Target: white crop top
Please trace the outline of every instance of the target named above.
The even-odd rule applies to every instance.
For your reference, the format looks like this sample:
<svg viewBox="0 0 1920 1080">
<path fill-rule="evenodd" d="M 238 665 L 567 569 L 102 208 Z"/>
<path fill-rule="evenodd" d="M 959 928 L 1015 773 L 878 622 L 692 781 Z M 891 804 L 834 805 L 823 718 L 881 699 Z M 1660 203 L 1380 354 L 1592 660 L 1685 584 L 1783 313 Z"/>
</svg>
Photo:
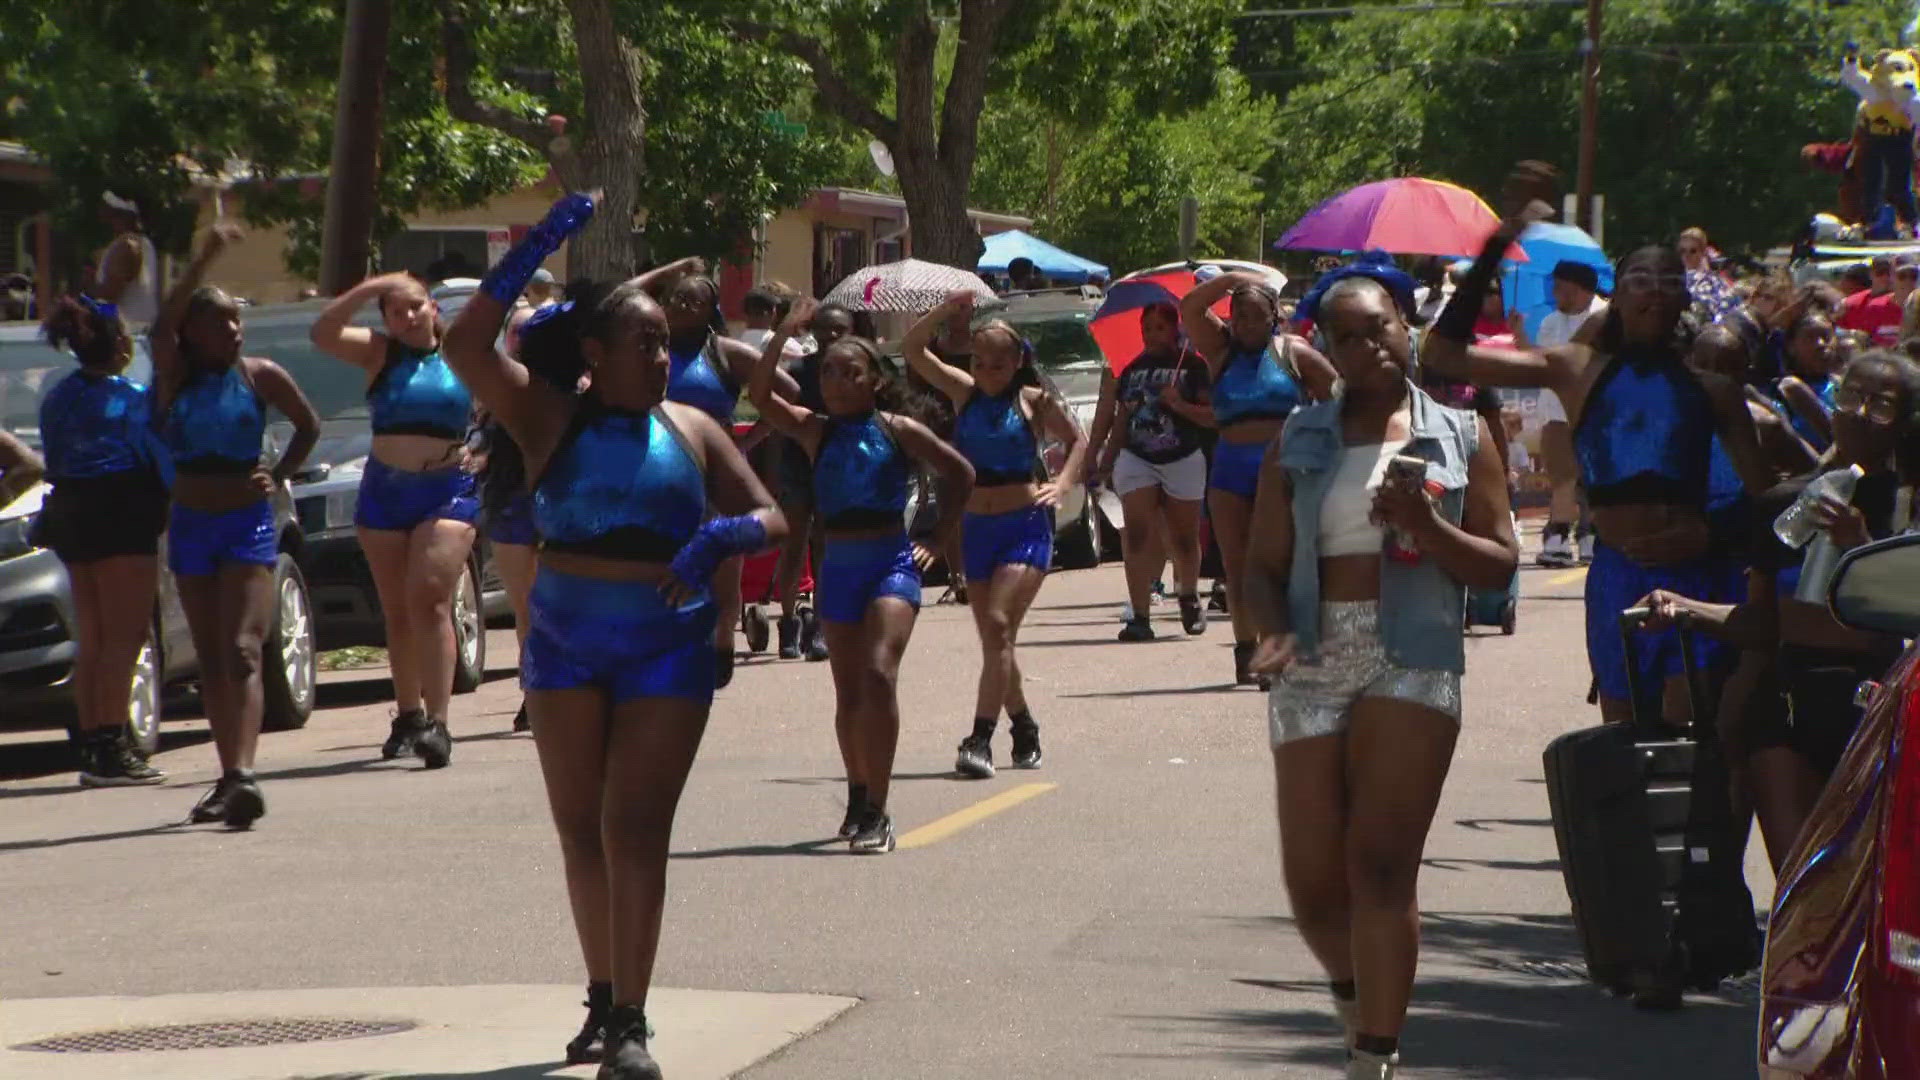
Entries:
<svg viewBox="0 0 1920 1080">
<path fill-rule="evenodd" d="M 1319 555 L 1323 557 L 1382 553 L 1386 531 L 1371 519 L 1373 501 L 1390 459 L 1408 444 L 1405 439 L 1344 447 L 1335 471 L 1326 488 L 1319 521 Z"/>
</svg>

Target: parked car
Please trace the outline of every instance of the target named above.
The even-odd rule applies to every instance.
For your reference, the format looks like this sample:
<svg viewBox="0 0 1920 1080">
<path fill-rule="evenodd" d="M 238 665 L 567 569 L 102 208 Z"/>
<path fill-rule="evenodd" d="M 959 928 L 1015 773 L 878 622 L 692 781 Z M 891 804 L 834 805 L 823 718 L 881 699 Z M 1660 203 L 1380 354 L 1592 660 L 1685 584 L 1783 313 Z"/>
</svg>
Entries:
<svg viewBox="0 0 1920 1080">
<path fill-rule="evenodd" d="M 10 724 L 42 725 L 72 722 L 71 678 L 76 651 L 76 629 L 70 582 L 63 564 L 51 551 L 33 545 L 28 536 L 50 488 L 43 483 L 0 510 L 0 715 Z M 276 604 L 265 647 L 266 728 L 273 731 L 304 726 L 314 705 L 316 652 L 311 602 L 300 562 L 306 548 L 289 493 L 283 488 L 273 497 L 280 553 L 275 570 Z M 152 633 L 138 660 L 131 691 L 129 728 L 134 742 L 150 754 L 158 744 L 164 691 L 185 686 L 197 673 L 198 661 L 163 548 Z M 38 402 L 72 367 L 72 358 L 47 346 L 33 324 L 0 325 L 0 426 L 39 450 Z M 143 384 L 152 378 L 152 364 L 143 339 L 127 376 Z M 277 454 L 279 444 L 270 432 L 263 453 Z"/>
<path fill-rule="evenodd" d="M 1912 646 L 1881 680 L 1860 686 L 1866 716 L 1779 873 L 1762 974 L 1758 1064 L 1764 1080 L 1903 1080 L 1920 1076 L 1920 880 L 1920 704 L 1920 645 Z M 1840 563 L 1830 593 L 1831 610 L 1842 624 L 1907 640 L 1920 638 L 1920 535 L 1908 534 L 1855 549 Z"/>
<path fill-rule="evenodd" d="M 248 353 L 270 357 L 288 371 L 313 403 L 323 420 L 321 439 L 292 483 L 292 499 L 306 540 L 300 562 L 312 591 L 317 642 L 321 650 L 385 645 L 384 619 L 370 570 L 359 544 L 354 525 L 359 482 L 372 441 L 363 372 L 317 349 L 309 339 L 310 327 L 326 304 L 324 300 L 250 307 L 244 316 Z M 487 618 L 511 614 L 504 588 L 489 567 L 485 540 L 478 542 L 454 599 L 452 616 L 456 637 L 455 690 L 465 693 L 477 688 L 485 675 Z M 452 319 L 472 291 L 449 290 L 447 283 L 436 289 L 444 318 Z M 364 325 L 376 325 L 379 314 L 369 306 L 357 321 Z M 284 438 L 288 427 L 278 423 L 273 429 Z"/>
</svg>

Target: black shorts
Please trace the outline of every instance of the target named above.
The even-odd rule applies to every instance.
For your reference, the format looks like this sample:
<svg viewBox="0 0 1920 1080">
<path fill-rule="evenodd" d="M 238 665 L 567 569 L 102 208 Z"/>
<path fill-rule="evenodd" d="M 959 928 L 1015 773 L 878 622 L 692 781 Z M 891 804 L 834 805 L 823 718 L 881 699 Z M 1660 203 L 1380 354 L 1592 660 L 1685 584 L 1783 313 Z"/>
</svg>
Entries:
<svg viewBox="0 0 1920 1080">
<path fill-rule="evenodd" d="M 814 477 L 814 464 L 803 447 L 797 442 L 783 440 L 772 455 L 773 493 L 780 506 L 787 509 L 810 511 L 815 504 Z"/>
<path fill-rule="evenodd" d="M 63 479 L 56 482 L 34 527 L 33 542 L 51 550 L 67 564 L 86 563 L 116 556 L 157 555 L 160 538 L 168 525 L 169 493 L 156 475 L 146 470 L 134 470 L 97 477 Z"/>
<path fill-rule="evenodd" d="M 1782 644 L 1776 667 L 1787 745 L 1805 757 L 1823 777 L 1832 775 L 1862 718 L 1862 709 L 1853 702 L 1861 682 L 1882 678 L 1892 658 Z"/>
</svg>

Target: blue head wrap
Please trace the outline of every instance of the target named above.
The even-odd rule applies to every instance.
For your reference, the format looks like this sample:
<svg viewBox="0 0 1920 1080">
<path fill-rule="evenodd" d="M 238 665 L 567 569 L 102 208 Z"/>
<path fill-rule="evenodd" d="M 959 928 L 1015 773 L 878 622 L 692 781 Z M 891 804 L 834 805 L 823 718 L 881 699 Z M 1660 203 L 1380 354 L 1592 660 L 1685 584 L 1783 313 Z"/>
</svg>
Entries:
<svg viewBox="0 0 1920 1080">
<path fill-rule="evenodd" d="M 1416 313 L 1415 292 L 1417 285 L 1415 279 L 1395 265 L 1390 255 L 1381 250 L 1364 252 L 1352 263 L 1322 275 L 1298 304 L 1295 318 L 1301 320 L 1317 320 L 1319 304 L 1327 290 L 1338 281 L 1355 277 L 1365 277 L 1383 286 L 1394 299 L 1404 317 L 1411 318 Z"/>
</svg>

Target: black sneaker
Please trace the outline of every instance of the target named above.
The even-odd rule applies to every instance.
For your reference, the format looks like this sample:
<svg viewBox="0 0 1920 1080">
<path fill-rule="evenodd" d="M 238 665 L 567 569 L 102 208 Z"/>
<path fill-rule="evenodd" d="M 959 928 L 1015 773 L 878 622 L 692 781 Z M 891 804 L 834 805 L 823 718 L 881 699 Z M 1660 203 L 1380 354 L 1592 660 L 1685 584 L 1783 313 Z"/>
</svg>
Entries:
<svg viewBox="0 0 1920 1080">
<path fill-rule="evenodd" d="M 1228 613 L 1229 609 L 1226 588 L 1223 581 L 1215 581 L 1210 592 L 1208 603 L 1208 610 L 1224 613 Z"/>
<path fill-rule="evenodd" d="M 868 808 L 857 829 L 849 839 L 849 852 L 863 854 L 884 854 L 895 850 L 896 841 L 890 817 L 880 808 Z"/>
<path fill-rule="evenodd" d="M 254 776 L 250 771 L 235 772 L 225 778 L 228 788 L 223 817 L 226 826 L 235 830 L 247 830 L 266 813 L 266 803 Z"/>
<path fill-rule="evenodd" d="M 836 835 L 841 839 L 850 839 L 857 833 L 869 807 L 865 797 L 849 798 L 845 816 Z"/>
<path fill-rule="evenodd" d="M 634 1006 L 616 1006 L 611 1011 L 605 1027 L 605 1047 L 600 1068 L 595 1080 L 662 1080 L 662 1071 L 646 1046 L 652 1032 L 642 1011 Z"/>
<path fill-rule="evenodd" d="M 735 666 L 735 653 L 730 649 L 715 649 L 715 690 L 723 689 L 729 685 L 733 678 Z"/>
<path fill-rule="evenodd" d="M 1198 636 L 1204 634 L 1207 623 L 1206 614 L 1197 595 L 1183 595 L 1178 598 L 1179 611 L 1184 631 L 1188 636 Z"/>
<path fill-rule="evenodd" d="M 778 637 L 778 658 L 785 660 L 798 659 L 801 654 L 800 639 L 801 622 L 797 616 L 788 616 L 779 618 L 777 627 Z"/>
<path fill-rule="evenodd" d="M 960 743 L 955 768 L 962 777 L 977 779 L 991 779 L 996 775 L 992 760 L 991 735 L 974 734 L 967 737 Z"/>
<path fill-rule="evenodd" d="M 1029 721 L 1025 723 L 1015 722 L 1010 725 L 1011 743 L 1011 763 L 1013 767 L 1021 769 L 1034 769 L 1040 767 L 1043 757 L 1039 737 L 1039 729 L 1037 724 Z"/>
<path fill-rule="evenodd" d="M 391 722 L 390 733 L 381 750 L 382 760 L 393 760 L 414 750 L 414 743 L 427 725 L 425 713 L 420 708 L 397 713 Z"/>
<path fill-rule="evenodd" d="M 1117 640 L 1121 642 L 1146 642 L 1155 640 L 1155 634 L 1148 620 L 1144 618 L 1136 617 L 1127 621 L 1118 635 Z"/>
<path fill-rule="evenodd" d="M 232 782 L 229 777 L 222 775 L 191 810 L 187 821 L 191 824 L 205 824 L 224 820 L 226 816 L 227 799 Z"/>
<path fill-rule="evenodd" d="M 810 662 L 821 662 L 828 659 L 829 652 L 821 623 L 816 613 L 809 612 L 802 622 L 802 637 L 804 641 L 804 651 L 806 659 Z"/>
<path fill-rule="evenodd" d="M 435 719 L 426 724 L 415 737 L 412 748 L 428 770 L 443 768 L 450 763 L 452 744 L 449 730 L 444 720 Z"/>
<path fill-rule="evenodd" d="M 605 1044 L 605 1027 L 612 1009 L 612 987 L 610 983 L 588 983 L 587 999 L 583 1004 L 588 1010 L 587 1016 L 579 1033 L 565 1047 L 565 1060 L 568 1066 L 600 1062 L 604 1054 Z"/>
<path fill-rule="evenodd" d="M 1250 669 L 1250 662 L 1256 646 L 1248 642 L 1235 643 L 1234 650 L 1235 680 L 1237 685 L 1253 685 L 1262 690 L 1270 689 L 1270 681 L 1267 676 L 1253 674 Z"/>
<path fill-rule="evenodd" d="M 84 753 L 79 782 L 82 787 L 151 786 L 163 783 L 167 778 L 134 749 L 124 731 L 116 729 L 93 734 L 90 753 Z"/>
<path fill-rule="evenodd" d="M 526 703 L 524 699 L 513 720 L 512 729 L 513 733 L 526 733 L 532 731 Z"/>
</svg>

